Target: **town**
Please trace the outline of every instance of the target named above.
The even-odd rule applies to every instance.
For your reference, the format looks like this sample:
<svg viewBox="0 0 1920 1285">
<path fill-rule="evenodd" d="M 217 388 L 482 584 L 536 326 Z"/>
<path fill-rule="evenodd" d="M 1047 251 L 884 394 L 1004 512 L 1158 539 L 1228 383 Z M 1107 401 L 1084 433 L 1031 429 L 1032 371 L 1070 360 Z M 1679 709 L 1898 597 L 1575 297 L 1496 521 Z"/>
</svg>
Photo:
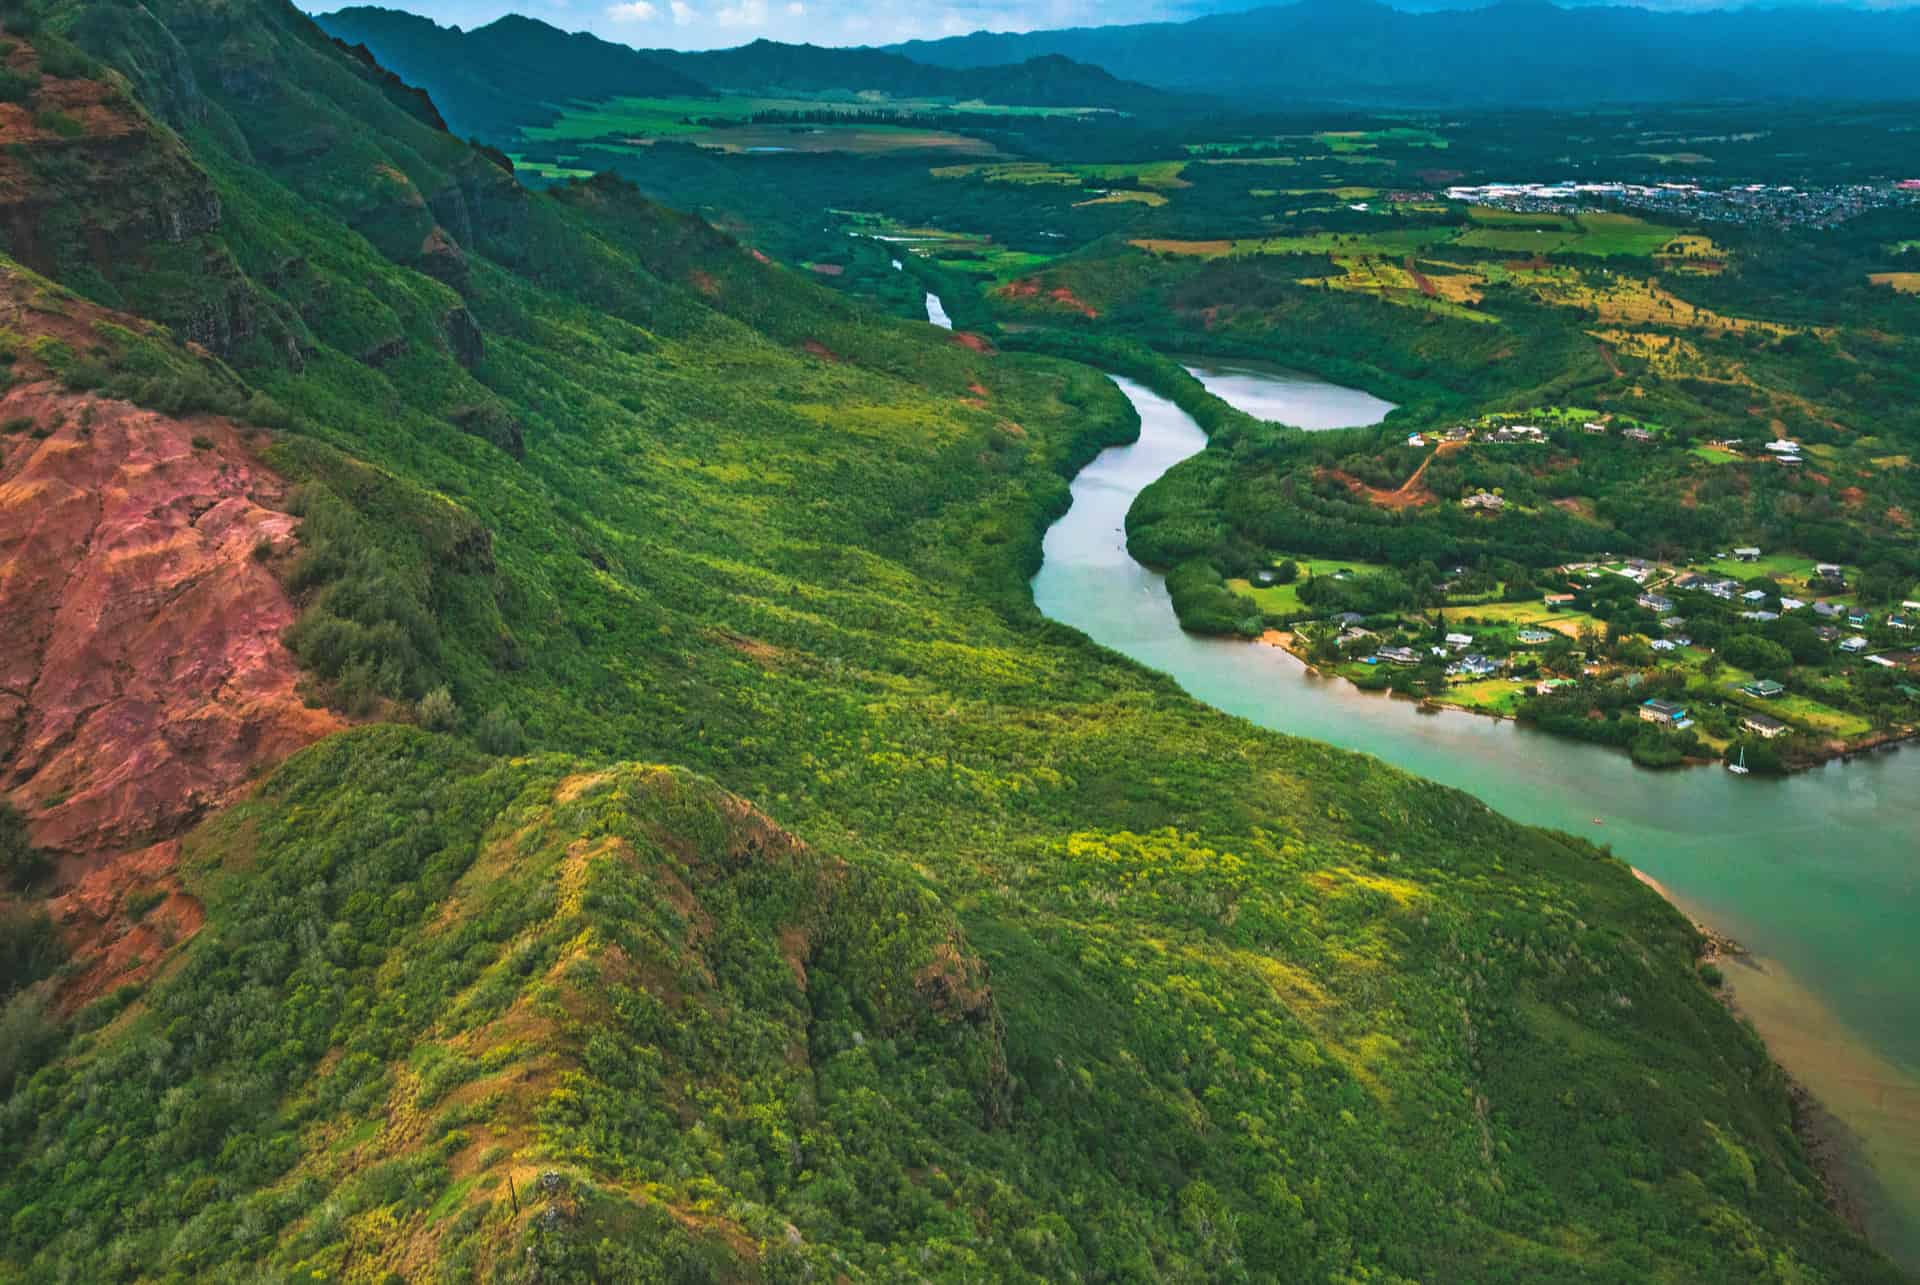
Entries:
<svg viewBox="0 0 1920 1285">
<path fill-rule="evenodd" d="M 1757 183 L 1717 189 L 1680 181 L 1651 184 L 1616 182 L 1520 183 L 1449 187 L 1444 194 L 1451 200 L 1521 212 L 1577 213 L 1609 206 L 1655 213 L 1683 219 L 1748 225 L 1830 227 L 1872 210 L 1920 205 L 1920 179 L 1888 183 L 1795 187 Z"/>
<path fill-rule="evenodd" d="M 1304 616 L 1268 632 L 1264 639 L 1362 687 L 1418 697 L 1430 704 L 1519 719 L 1553 732 L 1624 748 L 1647 767 L 1740 757 L 1762 771 L 1786 770 L 1903 739 L 1920 721 L 1920 600 L 1908 595 L 1879 608 L 1863 602 L 1856 568 L 1741 545 L 1690 565 L 1631 556 L 1574 562 L 1535 575 L 1523 598 L 1491 570 L 1456 565 L 1444 571 L 1442 601 L 1410 609 Z M 1376 572 L 1308 558 L 1293 592 L 1304 603 L 1316 598 L 1310 579 L 1358 583 Z M 1251 581 L 1256 592 L 1285 578 L 1285 562 Z M 1498 497 L 1473 496 L 1463 503 L 1472 509 Z"/>
</svg>

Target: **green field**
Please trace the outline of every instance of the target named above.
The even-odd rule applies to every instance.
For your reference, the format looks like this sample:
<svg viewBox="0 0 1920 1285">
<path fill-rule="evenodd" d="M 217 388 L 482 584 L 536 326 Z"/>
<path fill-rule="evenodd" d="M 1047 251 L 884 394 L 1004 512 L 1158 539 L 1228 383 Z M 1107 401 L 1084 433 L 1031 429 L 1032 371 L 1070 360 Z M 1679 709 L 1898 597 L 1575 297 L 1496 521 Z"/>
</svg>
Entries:
<svg viewBox="0 0 1920 1285">
<path fill-rule="evenodd" d="M 1226 582 L 1231 590 L 1248 595 L 1268 614 L 1282 616 L 1296 616 L 1310 613 L 1313 609 L 1299 600 L 1298 589 L 1310 577 L 1332 576 L 1344 571 L 1360 573 L 1388 570 L 1387 565 L 1346 559 L 1332 559 L 1282 554 L 1275 557 L 1275 565 L 1290 558 L 1299 566 L 1299 577 L 1293 584 L 1254 588 L 1249 580 L 1233 579 Z"/>
<path fill-rule="evenodd" d="M 1623 214 L 1603 212 L 1572 216 L 1520 214 L 1476 207 L 1472 214 L 1479 226 L 1462 233 L 1456 240 L 1461 246 L 1524 254 L 1569 253 L 1601 257 L 1617 255 L 1652 256 L 1673 240 L 1676 230 Z"/>
<path fill-rule="evenodd" d="M 1803 555 L 1788 552 L 1784 553 L 1765 553 L 1756 562 L 1744 562 L 1734 558 L 1712 559 L 1696 565 L 1692 569 L 1743 581 L 1760 577 L 1769 577 L 1784 583 L 1803 584 L 1814 572 L 1817 560 Z"/>
<path fill-rule="evenodd" d="M 1497 627 L 1537 627 L 1573 635 L 1584 625 L 1598 626 L 1598 622 L 1585 613 L 1573 610 L 1551 608 L 1539 599 L 1525 602 L 1501 603 L 1467 606 L 1449 606 L 1441 612 L 1449 623 L 1464 621 L 1470 618 Z"/>
</svg>

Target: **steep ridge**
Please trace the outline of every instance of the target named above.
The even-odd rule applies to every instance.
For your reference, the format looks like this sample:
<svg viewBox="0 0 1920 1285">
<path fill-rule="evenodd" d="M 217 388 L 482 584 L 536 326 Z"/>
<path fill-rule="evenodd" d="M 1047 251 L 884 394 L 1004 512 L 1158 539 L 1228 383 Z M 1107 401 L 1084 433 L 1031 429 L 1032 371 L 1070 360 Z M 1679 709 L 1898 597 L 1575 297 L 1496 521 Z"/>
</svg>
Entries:
<svg viewBox="0 0 1920 1285">
<path fill-rule="evenodd" d="M 1098 373 L 870 315 L 605 178 L 533 196 L 288 7 L 175 0 L 144 12 L 62 3 L 42 18 L 134 79 L 170 48 L 180 126 L 152 117 L 157 140 L 182 139 L 220 198 L 219 244 L 297 344 L 236 343 L 222 368 L 126 325 L 86 347 L 27 346 L 53 379 L 183 415 L 191 403 L 276 428 L 262 455 L 288 499 L 238 454 L 264 525 L 299 496 L 292 651 L 317 701 L 442 730 L 381 726 L 329 736 L 138 866 L 141 886 L 114 893 L 63 873 L 33 892 L 111 911 L 164 955 L 63 1022 L 9 976 L 0 1084 L 0 1276 L 110 1280 L 268 1276 L 466 1279 L 1557 1279 L 1892 1279 L 1891 1270 L 1826 1208 L 1778 1072 L 1697 977 L 1695 931 L 1619 864 L 1578 839 L 1516 827 L 1470 799 L 1321 746 L 1257 732 L 1039 619 L 1024 584 L 1070 472 L 1136 426 Z"/>
</svg>

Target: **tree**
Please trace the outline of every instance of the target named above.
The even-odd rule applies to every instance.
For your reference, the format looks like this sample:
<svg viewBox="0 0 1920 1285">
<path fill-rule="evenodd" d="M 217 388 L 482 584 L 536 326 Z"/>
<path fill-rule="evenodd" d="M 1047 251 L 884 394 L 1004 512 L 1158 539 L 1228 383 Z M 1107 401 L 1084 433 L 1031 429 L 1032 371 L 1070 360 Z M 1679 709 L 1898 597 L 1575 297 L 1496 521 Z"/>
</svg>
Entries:
<svg viewBox="0 0 1920 1285">
<path fill-rule="evenodd" d="M 524 729 L 505 706 L 497 706 L 482 720 L 476 734 L 476 740 L 482 750 L 490 754 L 508 756 L 520 753 L 525 745 Z"/>
<path fill-rule="evenodd" d="M 1292 559 L 1286 559 L 1281 562 L 1275 571 L 1275 583 L 1283 585 L 1293 584 L 1298 578 L 1300 571 L 1299 563 Z"/>
<path fill-rule="evenodd" d="M 50 873 L 50 864 L 45 853 L 31 845 L 27 836 L 25 820 L 12 804 L 0 799 L 0 885 L 22 891 Z"/>
<path fill-rule="evenodd" d="M 459 710 L 448 687 L 442 685 L 429 692 L 418 704 L 418 715 L 421 726 L 431 731 L 448 732 L 455 730 L 459 724 Z"/>
</svg>

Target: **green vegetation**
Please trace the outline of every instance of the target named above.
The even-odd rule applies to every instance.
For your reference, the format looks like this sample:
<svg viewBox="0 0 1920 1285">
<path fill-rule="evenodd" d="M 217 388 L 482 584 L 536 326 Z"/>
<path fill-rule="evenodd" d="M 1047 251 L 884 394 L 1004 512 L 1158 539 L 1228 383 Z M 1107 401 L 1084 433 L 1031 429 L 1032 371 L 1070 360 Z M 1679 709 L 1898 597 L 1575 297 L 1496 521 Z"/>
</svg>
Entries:
<svg viewBox="0 0 1920 1285">
<path fill-rule="evenodd" d="M 0 1027 L 12 1089 L 0 1111 L 0 1276 L 92 1280 L 289 1278 L 627 1280 L 1646 1280 L 1738 1274 L 1835 1283 L 1892 1279 L 1892 1270 L 1830 1212 L 1798 1140 L 1784 1079 L 1698 978 L 1696 931 L 1608 855 L 1573 837 L 1517 827 L 1466 796 L 1224 716 L 1037 615 L 1027 585 L 1072 472 L 1138 426 L 1107 378 L 1059 353 L 1131 353 L 1145 376 L 1179 381 L 1131 335 L 1039 337 L 997 350 L 875 315 L 609 175 L 532 194 L 290 8 L 238 3 L 215 24 L 181 0 L 146 11 L 63 2 L 49 14 L 147 94 L 192 93 L 178 139 L 147 118 L 123 151 L 166 150 L 182 191 L 219 198 L 191 253 L 218 271 L 168 276 L 168 248 L 71 282 L 98 303 L 141 303 L 221 354 L 207 362 L 157 332 L 49 367 L 168 400 L 191 370 L 236 411 L 278 409 L 266 460 L 296 485 L 301 546 L 288 574 L 305 612 L 288 639 L 324 701 L 449 729 L 368 726 L 312 746 L 184 838 L 180 876 L 208 918 L 141 987 L 112 991 L 64 1023 L 11 1002 Z M 1209 557 L 1226 524 L 1165 539 L 1202 546 L 1190 578 L 1203 601 L 1237 606 Z M 1254 457 L 1295 440 L 1185 392 Z M 44 986 L 49 933 L 32 924 L 6 938 L 16 976 Z M 85 235 L 44 237 L 56 280 Z M 1507 558 L 1485 586 L 1517 593 L 1530 567 Z M 1422 592 L 1403 571 L 1365 592 Z"/>
</svg>

